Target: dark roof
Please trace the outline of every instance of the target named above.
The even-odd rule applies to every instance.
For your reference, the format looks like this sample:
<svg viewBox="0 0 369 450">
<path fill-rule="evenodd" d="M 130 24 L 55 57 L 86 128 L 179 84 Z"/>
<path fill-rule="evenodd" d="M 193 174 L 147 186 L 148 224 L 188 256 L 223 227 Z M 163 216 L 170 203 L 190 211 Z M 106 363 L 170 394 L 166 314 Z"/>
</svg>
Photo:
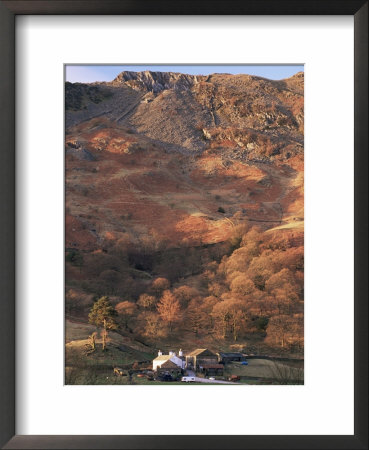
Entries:
<svg viewBox="0 0 369 450">
<path fill-rule="evenodd" d="M 243 357 L 244 355 L 242 353 L 238 352 L 232 352 L 224 353 L 226 352 L 221 352 L 218 354 L 222 357 Z"/>
<path fill-rule="evenodd" d="M 207 349 L 196 349 L 188 354 L 187 356 L 201 356 L 199 355 L 206 356 L 217 356 L 214 353 Z"/>
<path fill-rule="evenodd" d="M 225 367 L 221 364 L 205 364 L 200 366 L 203 368 L 206 369 L 222 369 Z"/>
<path fill-rule="evenodd" d="M 173 362 L 169 360 L 160 365 L 161 370 L 163 368 L 174 368 L 179 369 L 179 366 L 178 366 Z"/>
</svg>

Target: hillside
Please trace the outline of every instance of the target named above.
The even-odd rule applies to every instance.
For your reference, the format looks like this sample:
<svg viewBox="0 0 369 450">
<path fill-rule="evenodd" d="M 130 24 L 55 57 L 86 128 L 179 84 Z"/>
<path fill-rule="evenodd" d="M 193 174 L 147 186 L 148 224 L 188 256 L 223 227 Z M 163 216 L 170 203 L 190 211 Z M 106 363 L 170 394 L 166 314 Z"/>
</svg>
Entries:
<svg viewBox="0 0 369 450">
<path fill-rule="evenodd" d="M 170 238 L 175 221 L 175 232 L 180 231 L 183 239 L 192 239 L 201 228 L 204 241 L 212 243 L 224 240 L 231 225 L 227 219 L 239 210 L 247 218 L 262 223 L 288 221 L 292 216 L 303 217 L 302 204 L 303 134 L 303 98 L 301 94 L 303 79 L 300 73 L 282 83 L 249 76 L 216 75 L 204 77 L 167 73 L 165 80 L 159 77 L 160 73 L 140 72 L 123 72 L 112 83 L 67 86 L 66 92 L 80 88 L 85 106 L 79 111 L 66 110 L 67 190 L 74 190 L 68 198 L 67 246 L 73 246 L 74 237 L 78 236 L 78 247 L 93 248 L 102 239 L 124 234 L 121 230 L 142 227 L 145 233 L 148 227 L 141 212 L 137 211 L 136 204 L 145 205 L 145 217 L 150 210 L 150 225 L 156 232 Z M 100 102 L 87 102 L 86 89 L 93 89 Z M 219 206 L 226 210 L 225 214 L 217 213 Z M 74 230 L 70 233 L 69 222 Z"/>
<path fill-rule="evenodd" d="M 272 339 L 273 317 L 281 314 L 290 317 L 296 338 L 288 349 L 301 351 L 303 300 L 304 167 L 304 74 L 299 73 L 288 79 L 277 81 L 246 75 L 215 74 L 207 76 L 195 76 L 177 72 L 123 72 L 110 82 L 86 84 L 66 82 L 66 140 L 66 314 L 74 320 L 85 322 L 94 299 L 107 294 L 115 306 L 126 301 L 131 309 L 124 329 L 153 351 L 160 345 L 164 348 L 172 343 L 187 348 L 186 344 L 229 348 L 233 345 L 255 345 L 260 349 L 283 351 Z M 219 303 L 234 303 L 236 297 L 247 310 L 245 321 L 236 326 L 242 331 L 236 335 L 235 324 L 223 330 L 201 318 L 196 330 L 188 324 L 195 321 L 194 311 L 199 307 L 207 317 L 220 317 Z M 180 319 L 175 321 L 178 333 L 171 333 L 157 310 L 158 302 L 167 290 L 180 302 Z M 164 289 L 155 289 L 155 281 L 165 279 Z M 242 277 L 246 278 L 250 289 L 239 288 Z M 145 295 L 153 299 L 150 307 L 143 306 Z M 280 296 L 287 296 L 290 300 L 281 303 Z"/>
<path fill-rule="evenodd" d="M 194 76 L 175 73 L 124 72 L 110 83 L 66 85 L 66 98 L 78 88 L 83 99 L 89 98 L 86 91 L 94 101 L 82 102 L 80 110 L 67 109 L 66 116 L 67 128 L 87 120 L 102 116 L 121 126 L 126 125 L 136 132 L 144 135 L 169 149 L 174 149 L 184 152 L 196 153 L 210 147 L 224 146 L 228 148 L 238 149 L 239 156 L 247 159 L 251 157 L 290 156 L 302 153 L 303 139 L 303 74 L 297 74 L 292 78 L 281 81 L 274 81 L 247 75 L 236 75 L 216 74 L 208 76 Z"/>
</svg>

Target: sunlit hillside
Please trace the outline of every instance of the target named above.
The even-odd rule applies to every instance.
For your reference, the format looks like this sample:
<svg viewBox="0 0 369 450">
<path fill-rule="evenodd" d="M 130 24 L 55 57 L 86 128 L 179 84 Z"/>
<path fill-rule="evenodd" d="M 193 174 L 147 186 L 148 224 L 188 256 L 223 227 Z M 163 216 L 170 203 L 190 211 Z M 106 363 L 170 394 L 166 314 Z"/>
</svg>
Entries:
<svg viewBox="0 0 369 450">
<path fill-rule="evenodd" d="M 99 297 L 107 296 L 116 314 L 107 342 L 108 355 L 104 353 L 102 365 L 150 361 L 159 350 L 208 348 L 214 351 L 235 350 L 254 355 L 273 355 L 303 358 L 304 265 L 304 77 L 302 72 L 286 80 L 274 81 L 247 75 L 216 74 L 208 76 L 196 76 L 167 72 L 123 72 L 112 83 L 66 84 L 66 135 L 65 139 L 66 177 L 66 287 L 67 365 L 69 373 L 78 360 L 95 358 L 92 366 L 99 365 L 99 356 L 89 354 L 89 336 L 97 330 L 97 349 L 101 344 L 101 330 L 88 316 Z M 75 383 L 84 383 L 75 373 Z"/>
</svg>

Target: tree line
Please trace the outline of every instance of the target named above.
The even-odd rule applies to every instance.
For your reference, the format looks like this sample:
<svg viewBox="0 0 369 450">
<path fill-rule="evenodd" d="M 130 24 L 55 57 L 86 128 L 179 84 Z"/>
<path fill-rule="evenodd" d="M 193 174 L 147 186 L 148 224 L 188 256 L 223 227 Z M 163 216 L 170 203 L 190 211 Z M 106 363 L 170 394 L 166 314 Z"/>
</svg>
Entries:
<svg viewBox="0 0 369 450">
<path fill-rule="evenodd" d="M 302 233 L 295 232 L 269 231 L 264 232 L 254 227 L 250 229 L 246 224 L 235 227 L 233 235 L 226 245 L 220 250 L 210 252 L 205 248 L 197 249 L 198 261 L 196 274 L 186 268 L 190 276 L 167 277 L 158 275 L 148 279 L 141 279 L 137 291 L 126 296 L 108 292 L 101 296 L 95 295 L 88 319 L 101 329 L 104 348 L 108 331 L 113 330 L 130 333 L 154 346 L 163 339 L 175 338 L 179 339 L 189 333 L 205 339 L 211 336 L 217 339 L 234 343 L 246 340 L 251 335 L 259 335 L 268 346 L 286 350 L 303 351 L 303 341 L 304 255 Z M 76 292 L 71 289 L 69 295 Z M 186 266 L 186 258 L 182 264 Z"/>
</svg>

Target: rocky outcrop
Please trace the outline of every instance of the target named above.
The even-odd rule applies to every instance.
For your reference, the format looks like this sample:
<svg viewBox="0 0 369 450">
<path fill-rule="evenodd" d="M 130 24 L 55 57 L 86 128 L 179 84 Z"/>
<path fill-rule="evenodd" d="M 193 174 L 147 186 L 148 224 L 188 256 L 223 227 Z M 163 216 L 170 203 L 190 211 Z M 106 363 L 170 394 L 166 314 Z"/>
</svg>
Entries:
<svg viewBox="0 0 369 450">
<path fill-rule="evenodd" d="M 102 118 L 114 121 L 116 125 L 126 127 L 159 143 L 169 151 L 198 154 L 206 150 L 225 148 L 234 150 L 234 155 L 243 159 L 274 159 L 285 160 L 301 153 L 303 146 L 304 118 L 304 76 L 302 72 L 284 80 L 277 81 L 249 75 L 214 74 L 209 76 L 195 75 L 173 72 L 123 71 L 112 82 L 96 83 L 89 88 L 83 85 L 83 92 L 91 92 L 89 96 L 84 94 L 82 109 L 70 109 L 66 111 L 66 129 L 85 121 Z M 80 86 L 68 85 L 65 93 L 73 99 L 72 94 L 81 90 Z M 101 126 L 98 119 L 95 126 Z"/>
<path fill-rule="evenodd" d="M 124 83 L 134 89 L 158 93 L 167 89 L 189 89 L 198 82 L 206 78 L 203 76 L 195 76 L 186 74 L 171 72 L 158 72 L 144 71 L 140 72 L 124 71 L 117 76 L 112 82 L 111 84 L 115 86 Z"/>
</svg>

